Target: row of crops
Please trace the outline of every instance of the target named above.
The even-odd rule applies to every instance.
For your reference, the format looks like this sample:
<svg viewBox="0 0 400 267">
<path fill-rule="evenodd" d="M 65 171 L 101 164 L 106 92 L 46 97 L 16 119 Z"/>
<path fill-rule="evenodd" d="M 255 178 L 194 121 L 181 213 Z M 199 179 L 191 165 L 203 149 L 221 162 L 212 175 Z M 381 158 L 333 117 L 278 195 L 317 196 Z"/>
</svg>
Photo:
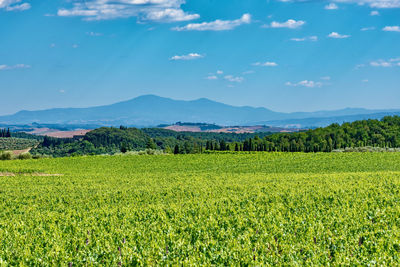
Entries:
<svg viewBox="0 0 400 267">
<path fill-rule="evenodd" d="M 5 150 L 21 150 L 33 147 L 37 145 L 38 143 L 38 141 L 33 139 L 15 138 L 0 138 L 0 151 Z"/>
<path fill-rule="evenodd" d="M 101 264 L 106 265 L 163 265 L 167 264 L 220 265 L 400 265 L 400 153 L 340 153 L 318 154 L 288 153 L 260 153 L 135 156 L 99 156 L 0 162 L 0 221 L 0 264 L 19 265 L 69 265 L 76 266 Z M 4 176 L 13 172 L 17 176 Z"/>
</svg>

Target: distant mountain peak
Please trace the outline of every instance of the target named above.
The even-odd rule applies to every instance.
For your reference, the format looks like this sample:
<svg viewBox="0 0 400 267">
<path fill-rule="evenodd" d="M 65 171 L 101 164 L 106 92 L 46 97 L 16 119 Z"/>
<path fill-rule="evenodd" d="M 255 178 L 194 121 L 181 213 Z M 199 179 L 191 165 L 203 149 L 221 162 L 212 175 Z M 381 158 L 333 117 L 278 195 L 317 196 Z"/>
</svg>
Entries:
<svg viewBox="0 0 400 267">
<path fill-rule="evenodd" d="M 291 124 L 296 124 L 296 121 L 307 119 L 308 126 L 313 126 L 316 118 L 334 118 L 330 121 L 342 123 L 348 115 L 353 120 L 361 115 L 363 119 L 370 117 L 381 117 L 387 114 L 393 114 L 399 110 L 380 110 L 376 111 L 364 109 L 358 109 L 350 108 L 334 111 L 303 112 L 293 113 L 285 113 L 275 112 L 262 107 L 253 107 L 247 106 L 241 107 L 229 105 L 205 98 L 200 98 L 196 100 L 176 100 L 151 94 L 147 94 L 129 100 L 116 103 L 111 105 L 83 108 L 58 108 L 36 111 L 20 111 L 13 115 L 5 116 L 0 116 L 0 124 L 14 124 L 29 124 L 36 122 L 43 124 L 87 124 L 103 126 L 117 126 L 121 125 L 132 126 L 154 126 L 162 124 L 172 124 L 178 121 L 182 121 L 194 123 L 202 123 L 217 124 L 222 126 L 241 125 L 247 126 L 262 123 L 266 125 L 279 121 L 283 125 L 290 120 Z"/>
</svg>

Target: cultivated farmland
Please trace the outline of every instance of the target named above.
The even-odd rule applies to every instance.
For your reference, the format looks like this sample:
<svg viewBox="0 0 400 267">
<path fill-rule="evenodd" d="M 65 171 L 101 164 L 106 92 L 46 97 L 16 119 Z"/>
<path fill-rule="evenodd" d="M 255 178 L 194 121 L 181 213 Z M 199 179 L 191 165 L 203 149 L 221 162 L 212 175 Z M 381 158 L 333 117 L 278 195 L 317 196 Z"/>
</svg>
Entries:
<svg viewBox="0 0 400 267">
<path fill-rule="evenodd" d="M 70 265 L 74 266 L 102 264 L 107 265 L 211 264 L 220 265 L 236 264 L 253 265 L 340 265 L 400 265 L 400 153 L 258 153 L 251 153 L 139 156 L 97 156 L 0 162 L 0 265 Z"/>
</svg>

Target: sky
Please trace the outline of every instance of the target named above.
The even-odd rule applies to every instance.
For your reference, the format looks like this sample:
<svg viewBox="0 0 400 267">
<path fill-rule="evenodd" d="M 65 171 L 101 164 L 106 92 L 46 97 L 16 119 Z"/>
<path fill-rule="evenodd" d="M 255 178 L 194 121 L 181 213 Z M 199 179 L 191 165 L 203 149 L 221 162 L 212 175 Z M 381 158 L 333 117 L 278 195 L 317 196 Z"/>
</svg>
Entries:
<svg viewBox="0 0 400 267">
<path fill-rule="evenodd" d="M 352 107 L 375 109 L 400 109 L 400 0 L 348 0 L 316 1 L 308 0 L 69 0 L 0 0 L 0 115 L 11 114 L 21 110 L 34 110 L 61 107 L 85 107 L 109 104 L 147 94 L 185 100 L 205 98 L 233 105 L 263 107 L 282 112 L 330 110 Z"/>
</svg>

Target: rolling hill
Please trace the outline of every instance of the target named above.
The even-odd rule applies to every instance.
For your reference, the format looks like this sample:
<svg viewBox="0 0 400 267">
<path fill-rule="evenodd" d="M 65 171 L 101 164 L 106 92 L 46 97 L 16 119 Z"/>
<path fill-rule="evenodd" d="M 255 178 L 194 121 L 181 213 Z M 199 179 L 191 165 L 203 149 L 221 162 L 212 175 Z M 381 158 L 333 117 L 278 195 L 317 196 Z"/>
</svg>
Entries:
<svg viewBox="0 0 400 267">
<path fill-rule="evenodd" d="M 44 124 L 66 124 L 85 125 L 89 124 L 103 126 L 115 126 L 124 125 L 141 127 L 146 126 L 155 126 L 161 124 L 171 124 L 178 121 L 199 123 L 197 122 L 212 123 L 220 125 L 251 125 L 262 124 L 280 126 L 295 125 L 299 127 L 307 126 L 312 127 L 325 125 L 326 121 L 333 122 L 353 121 L 358 119 L 375 118 L 380 118 L 386 115 L 393 115 L 400 114 L 400 110 L 387 110 L 347 109 L 332 111 L 285 113 L 275 112 L 266 108 L 245 106 L 237 107 L 213 101 L 205 98 L 189 101 L 177 100 L 151 95 L 145 95 L 130 100 L 109 105 L 84 108 L 59 108 L 35 111 L 21 111 L 12 115 L 0 116 L 0 124 L 8 124 L 17 125 L 37 123 Z"/>
</svg>

